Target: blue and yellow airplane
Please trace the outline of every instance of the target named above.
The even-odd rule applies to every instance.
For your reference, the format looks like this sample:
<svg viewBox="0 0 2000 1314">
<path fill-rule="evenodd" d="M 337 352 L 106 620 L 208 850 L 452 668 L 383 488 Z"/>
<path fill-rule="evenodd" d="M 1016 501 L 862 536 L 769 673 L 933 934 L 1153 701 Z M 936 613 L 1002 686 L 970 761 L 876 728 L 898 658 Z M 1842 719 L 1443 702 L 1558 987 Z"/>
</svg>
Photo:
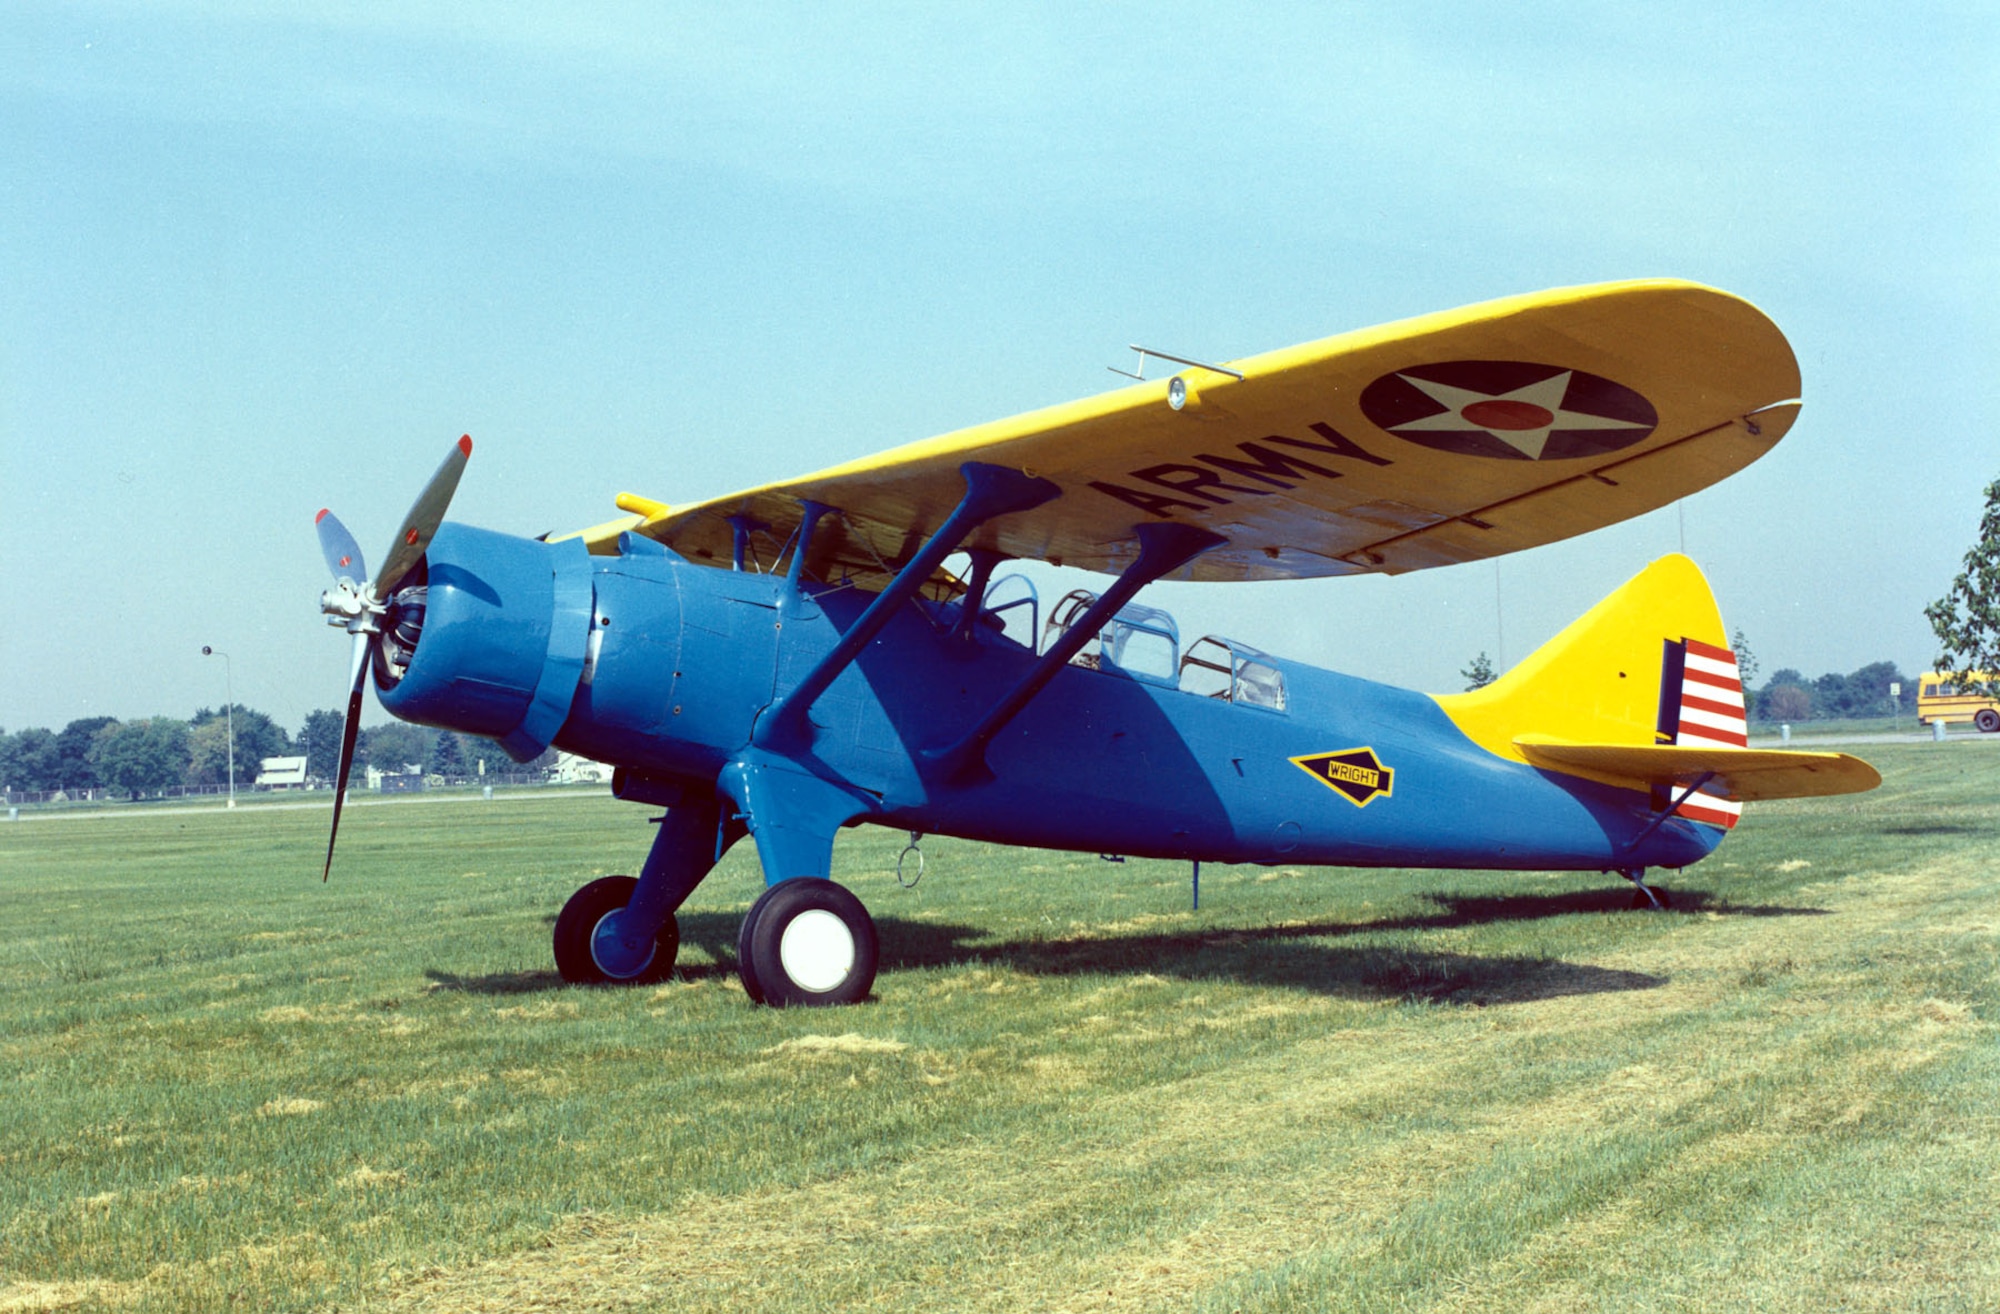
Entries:
<svg viewBox="0 0 2000 1314">
<path fill-rule="evenodd" d="M 568 901 L 554 928 L 555 963 L 569 982 L 647 982 L 671 973 L 678 945 L 675 911 L 735 841 L 752 838 L 768 885 L 740 926 L 738 966 L 750 997 L 777 1006 L 855 1002 L 870 993 L 879 955 L 873 919 L 829 874 L 836 832 L 855 823 L 1045 848 L 1218 862 L 1607 871 L 1632 881 L 1635 905 L 1661 902 L 1645 871 L 1686 867 L 1713 852 L 1747 800 L 1855 792 L 1880 783 L 1868 764 L 1847 755 L 1748 749 L 1742 688 L 1717 607 L 1696 565 L 1676 555 L 1655 562 L 1495 683 L 1471 693 L 1430 697 L 1282 659 L 1218 636 L 1182 646 L 1170 617 L 1133 599 L 1151 580 L 1257 581 L 1404 571 L 1478 560 L 1565 538 L 1672 503 L 1757 460 L 1787 433 L 1798 412 L 1799 370 L 1783 334 L 1748 302 L 1689 282 L 1641 281 L 1558 290 L 1477 305 L 1160 378 L 722 498 L 681 506 L 620 494 L 621 519 L 560 538 L 530 539 L 442 521 L 472 446 L 462 438 L 421 495 L 372 581 L 351 535 L 323 510 L 318 532 L 336 582 L 322 609 L 352 635 L 353 671 L 326 871 L 330 868 L 366 679 L 396 717 L 494 739 L 523 761 L 553 745 L 615 765 L 614 795 L 667 811 L 639 874 L 590 881 Z M 1042 607 L 1026 577 L 995 572 L 1022 558 L 1106 573 L 1109 584 Z"/>
</svg>

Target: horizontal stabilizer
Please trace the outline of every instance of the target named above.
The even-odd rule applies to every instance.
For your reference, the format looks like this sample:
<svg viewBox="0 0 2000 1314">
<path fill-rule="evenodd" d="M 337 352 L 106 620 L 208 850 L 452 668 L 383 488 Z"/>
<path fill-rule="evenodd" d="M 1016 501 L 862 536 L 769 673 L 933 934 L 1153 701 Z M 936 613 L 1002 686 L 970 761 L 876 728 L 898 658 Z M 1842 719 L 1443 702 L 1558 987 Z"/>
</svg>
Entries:
<svg viewBox="0 0 2000 1314">
<path fill-rule="evenodd" d="M 1880 775 L 1870 764 L 1849 754 L 1673 745 L 1629 745 L 1580 743 L 1541 735 L 1523 734 L 1512 741 L 1532 765 L 1609 784 L 1637 788 L 1691 786 L 1712 773 L 1710 788 L 1718 787 L 1736 802 L 1846 794 L 1867 791 L 1880 784 Z"/>
</svg>

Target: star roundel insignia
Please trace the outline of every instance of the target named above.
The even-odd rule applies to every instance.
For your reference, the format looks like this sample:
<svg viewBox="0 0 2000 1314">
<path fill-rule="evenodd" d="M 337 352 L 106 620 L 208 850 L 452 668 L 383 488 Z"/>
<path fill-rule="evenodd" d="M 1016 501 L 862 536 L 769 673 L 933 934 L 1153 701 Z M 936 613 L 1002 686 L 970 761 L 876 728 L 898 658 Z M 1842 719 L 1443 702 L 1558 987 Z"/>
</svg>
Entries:
<svg viewBox="0 0 2000 1314">
<path fill-rule="evenodd" d="M 1564 460 L 1598 456 L 1637 444 L 1654 432 L 1660 418 L 1651 403 L 1638 392 L 1604 377 L 1548 364 L 1512 361 L 1452 361 L 1411 367 L 1380 376 L 1364 389 L 1358 404 L 1366 417 L 1388 433 L 1423 446 L 1454 453 L 1502 459 Z"/>
</svg>

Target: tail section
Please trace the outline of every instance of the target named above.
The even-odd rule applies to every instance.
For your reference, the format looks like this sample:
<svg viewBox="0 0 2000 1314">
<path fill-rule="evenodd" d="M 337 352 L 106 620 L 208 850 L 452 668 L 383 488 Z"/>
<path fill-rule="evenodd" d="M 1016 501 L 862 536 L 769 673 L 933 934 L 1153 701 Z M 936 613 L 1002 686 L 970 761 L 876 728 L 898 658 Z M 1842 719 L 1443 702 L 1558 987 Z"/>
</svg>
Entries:
<svg viewBox="0 0 2000 1314">
<path fill-rule="evenodd" d="M 1697 644 L 1697 673 L 1708 670 L 1708 653 L 1724 653 L 1736 691 L 1734 710 L 1739 723 L 1743 714 L 1741 694 L 1719 612 L 1701 570 L 1685 556 L 1669 555 L 1654 562 L 1493 683 L 1470 693 L 1440 696 L 1437 701 L 1467 736 L 1500 756 L 1527 761 L 1512 740 L 1529 731 L 1579 742 L 1650 746 L 1662 742 L 1662 730 L 1678 724 L 1678 717 L 1662 717 L 1663 704 L 1679 709 L 1687 643 Z M 1670 671 L 1668 661 L 1670 645 L 1680 645 Z"/>
<path fill-rule="evenodd" d="M 1744 798 L 1775 798 L 1850 792 L 1872 788 L 1880 778 L 1865 762 L 1839 754 L 1754 751 L 1747 748 L 1747 719 L 1740 676 L 1716 605 L 1700 569 L 1685 556 L 1671 555 L 1655 561 L 1497 681 L 1477 691 L 1436 697 L 1440 706 L 1470 739 L 1499 756 L 1603 783 L 1652 793 L 1654 808 L 1724 828 L 1735 825 Z"/>
</svg>

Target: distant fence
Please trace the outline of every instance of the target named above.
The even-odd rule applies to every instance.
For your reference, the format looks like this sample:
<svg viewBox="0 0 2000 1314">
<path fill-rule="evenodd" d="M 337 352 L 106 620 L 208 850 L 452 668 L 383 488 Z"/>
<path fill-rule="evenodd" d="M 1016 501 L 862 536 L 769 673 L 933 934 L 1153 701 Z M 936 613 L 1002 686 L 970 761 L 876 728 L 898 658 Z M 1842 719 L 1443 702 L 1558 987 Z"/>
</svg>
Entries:
<svg viewBox="0 0 2000 1314">
<path fill-rule="evenodd" d="M 31 791 L 0 789 L 0 806 L 71 806 L 182 801 L 192 799 L 222 799 L 230 793 L 227 785 L 185 785 L 141 792 L 136 798 L 127 792 L 103 788 L 71 790 Z M 554 781 L 544 772 L 496 773 L 445 778 L 434 776 L 425 778 L 426 788 L 461 788 L 485 786 L 516 788 L 537 788 L 570 782 Z M 331 794 L 331 784 L 317 781 L 304 787 L 260 788 L 239 781 L 235 791 L 238 798 L 325 795 Z M 372 793 L 358 774 L 350 783 L 349 795 Z"/>
</svg>

